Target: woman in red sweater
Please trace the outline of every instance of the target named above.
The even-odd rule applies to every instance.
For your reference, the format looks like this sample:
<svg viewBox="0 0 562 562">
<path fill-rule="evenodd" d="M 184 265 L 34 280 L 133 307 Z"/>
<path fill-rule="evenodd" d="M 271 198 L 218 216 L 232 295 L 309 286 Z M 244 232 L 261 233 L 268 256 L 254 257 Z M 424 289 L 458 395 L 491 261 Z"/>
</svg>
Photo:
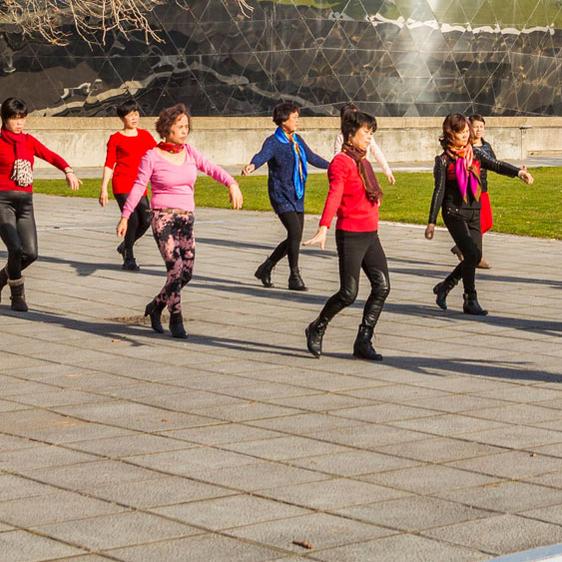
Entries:
<svg viewBox="0 0 562 562">
<path fill-rule="evenodd" d="M 2 125 L 0 132 L 0 237 L 6 246 L 8 253 L 8 261 L 6 266 L 0 270 L 0 294 L 5 285 L 9 284 L 11 292 L 11 310 L 24 312 L 28 310 L 24 290 L 22 271 L 37 259 L 37 234 L 33 209 L 32 190 L 34 156 L 45 160 L 65 173 L 68 185 L 75 191 L 79 188 L 80 181 L 65 160 L 47 148 L 31 135 L 23 132 L 28 112 L 25 102 L 16 98 L 8 98 L 1 103 L 0 114 Z"/>
<path fill-rule="evenodd" d="M 106 207 L 108 200 L 108 185 L 111 180 L 113 194 L 121 210 L 122 210 L 136 178 L 141 159 L 148 150 L 156 146 L 156 142 L 148 130 L 138 128 L 140 116 L 139 107 L 135 101 L 129 100 L 117 107 L 117 113 L 123 123 L 123 129 L 110 136 L 107 146 L 107 152 L 99 198 L 100 205 Z M 133 247 L 135 242 L 142 237 L 151 224 L 150 207 L 146 191 L 129 219 L 127 234 L 117 250 L 123 257 L 123 269 L 131 271 L 140 270 L 135 260 Z"/>
<path fill-rule="evenodd" d="M 363 316 L 353 348 L 353 356 L 362 359 L 379 361 L 383 359 L 372 346 L 373 331 L 390 290 L 390 285 L 386 258 L 378 236 L 379 207 L 382 199 L 382 191 L 366 155 L 376 126 L 375 117 L 357 111 L 341 123 L 344 142 L 341 152 L 334 157 L 328 169 L 329 190 L 317 234 L 304 245 L 318 244 L 324 249 L 328 230 L 333 218 L 337 213 L 336 236 L 340 276 L 340 289 L 326 303 L 319 316 L 306 328 L 307 348 L 316 357 L 320 357 L 322 350 L 322 341 L 327 325 L 335 315 L 355 301 L 358 292 L 360 272 L 362 268 L 371 283 L 371 292 L 364 306 Z"/>
</svg>

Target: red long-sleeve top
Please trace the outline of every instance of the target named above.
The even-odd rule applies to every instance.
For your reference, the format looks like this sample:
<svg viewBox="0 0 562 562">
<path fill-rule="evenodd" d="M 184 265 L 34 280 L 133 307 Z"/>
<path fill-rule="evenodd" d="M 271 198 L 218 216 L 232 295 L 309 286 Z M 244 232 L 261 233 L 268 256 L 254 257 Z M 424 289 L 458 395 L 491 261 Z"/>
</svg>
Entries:
<svg viewBox="0 0 562 562">
<path fill-rule="evenodd" d="M 337 213 L 336 229 L 355 232 L 369 232 L 378 230 L 379 210 L 379 204 L 369 200 L 355 161 L 345 153 L 339 153 L 333 159 L 328 167 L 329 190 L 320 222 L 320 226 L 330 227 L 333 218 Z"/>
<path fill-rule="evenodd" d="M 130 192 L 137 176 L 138 169 L 142 158 L 147 151 L 156 146 L 156 142 L 148 130 L 141 129 L 137 129 L 138 134 L 135 136 L 127 136 L 119 132 L 115 133 L 108 139 L 105 166 L 114 170 L 112 180 L 112 189 L 114 194 L 125 194 Z"/>
<path fill-rule="evenodd" d="M 9 191 L 14 190 L 18 191 L 31 192 L 33 187 L 32 184 L 25 187 L 18 186 L 11 178 L 12 173 L 15 160 L 15 152 L 13 146 L 0 136 L 0 191 Z M 33 155 L 46 161 L 62 171 L 70 166 L 63 158 L 47 148 L 34 137 L 27 133 L 26 140 L 29 148 Z M 31 163 L 33 168 L 34 159 L 32 156 Z"/>
</svg>

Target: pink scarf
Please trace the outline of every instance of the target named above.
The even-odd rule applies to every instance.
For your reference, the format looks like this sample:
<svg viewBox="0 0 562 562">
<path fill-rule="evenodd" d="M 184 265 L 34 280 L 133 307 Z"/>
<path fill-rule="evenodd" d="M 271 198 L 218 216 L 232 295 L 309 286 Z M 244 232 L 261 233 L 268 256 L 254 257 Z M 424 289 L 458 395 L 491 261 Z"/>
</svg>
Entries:
<svg viewBox="0 0 562 562">
<path fill-rule="evenodd" d="M 467 202 L 467 195 L 469 186 L 475 200 L 479 201 L 481 193 L 480 168 L 480 162 L 474 159 L 474 155 L 472 146 L 469 142 L 465 147 L 460 148 L 456 148 L 452 146 L 448 146 L 447 153 L 454 162 L 454 167 L 456 179 L 459 190 L 464 202 Z"/>
</svg>

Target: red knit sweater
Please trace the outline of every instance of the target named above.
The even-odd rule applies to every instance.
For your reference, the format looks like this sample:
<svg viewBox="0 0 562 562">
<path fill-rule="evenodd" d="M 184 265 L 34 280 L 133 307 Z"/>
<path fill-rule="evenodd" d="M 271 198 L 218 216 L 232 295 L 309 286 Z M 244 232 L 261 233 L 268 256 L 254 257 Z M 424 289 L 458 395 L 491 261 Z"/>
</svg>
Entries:
<svg viewBox="0 0 562 562">
<path fill-rule="evenodd" d="M 328 167 L 329 190 L 320 222 L 320 226 L 330 227 L 333 217 L 337 214 L 336 229 L 355 232 L 369 232 L 378 230 L 379 204 L 369 200 L 356 164 L 352 158 L 343 153 L 339 153 L 333 159 Z"/>
<path fill-rule="evenodd" d="M 107 145 L 107 152 L 105 166 L 114 170 L 112 181 L 112 189 L 114 194 L 122 194 L 129 193 L 136 179 L 140 161 L 146 152 L 157 144 L 151 134 L 147 130 L 141 129 L 137 129 L 138 135 L 131 137 L 127 136 L 119 132 L 114 133 L 109 139 Z"/>
<path fill-rule="evenodd" d="M 0 136 L 0 191 L 9 191 L 14 190 L 28 192 L 32 192 L 32 185 L 24 187 L 20 187 L 10 178 L 12 174 L 15 160 L 15 154 L 13 146 Z M 27 142 L 32 153 L 36 156 L 48 162 L 62 171 L 70 165 L 61 157 L 47 148 L 35 138 L 31 135 L 27 133 Z M 34 160 L 32 156 L 31 163 L 33 167 Z"/>
</svg>

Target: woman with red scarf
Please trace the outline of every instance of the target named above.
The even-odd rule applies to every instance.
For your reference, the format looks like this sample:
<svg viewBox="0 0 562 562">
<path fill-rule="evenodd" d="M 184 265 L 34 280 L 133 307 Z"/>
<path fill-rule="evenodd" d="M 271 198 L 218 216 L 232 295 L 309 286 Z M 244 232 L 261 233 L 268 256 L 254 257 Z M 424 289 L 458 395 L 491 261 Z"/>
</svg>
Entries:
<svg viewBox="0 0 562 562">
<path fill-rule="evenodd" d="M 340 277 L 340 290 L 329 298 L 319 315 L 305 330 L 308 350 L 317 358 L 321 355 L 323 337 L 328 324 L 339 312 L 353 303 L 357 296 L 361 268 L 366 273 L 371 285 L 371 291 L 364 307 L 363 316 L 353 348 L 353 355 L 358 358 L 373 361 L 380 361 L 383 357 L 373 349 L 372 340 L 374 329 L 390 290 L 387 262 L 378 234 L 379 207 L 382 199 L 382 191 L 367 156 L 367 151 L 376 127 L 376 118 L 361 112 L 353 112 L 341 124 L 344 142 L 340 152 L 333 159 L 328 167 L 329 190 L 317 234 L 304 245 L 318 244 L 324 250 L 328 229 L 333 219 L 337 214 L 336 235 Z"/>
<path fill-rule="evenodd" d="M 520 168 L 473 151 L 473 132 L 468 118 L 461 114 L 449 114 L 443 122 L 443 134 L 440 140 L 444 152 L 435 158 L 434 173 L 435 186 L 425 236 L 428 240 L 433 238 L 437 218 L 440 208 L 446 226 L 454 241 L 464 258 L 447 278 L 433 288 L 437 305 L 445 311 L 447 307 L 446 298 L 462 277 L 464 288 L 464 300 L 463 309 L 466 314 L 484 315 L 488 314 L 479 304 L 475 287 L 475 270 L 482 257 L 481 206 L 481 169 L 490 170 L 509 177 L 518 177 L 527 184 L 533 184 L 533 177 L 524 167 Z"/>
<path fill-rule="evenodd" d="M 33 209 L 32 191 L 33 187 L 33 169 L 34 157 L 38 157 L 50 163 L 65 173 L 68 185 L 75 191 L 79 188 L 80 181 L 65 160 L 47 148 L 31 135 L 23 132 L 28 112 L 25 102 L 16 98 L 8 98 L 1 103 L 0 114 L 2 125 L 0 136 L 0 236 L 8 251 L 8 261 L 6 266 L 0 270 L 0 293 L 7 283 L 11 291 L 11 308 L 16 311 L 25 312 L 29 309 L 25 300 L 24 283 L 22 271 L 37 259 L 37 234 Z"/>
<path fill-rule="evenodd" d="M 187 338 L 183 322 L 181 302 L 181 290 L 191 280 L 195 258 L 194 217 L 195 206 L 194 195 L 196 181 L 199 170 L 227 187 L 233 209 L 242 208 L 243 199 L 239 186 L 233 177 L 221 168 L 211 162 L 186 141 L 191 127 L 191 117 L 184 104 L 179 103 L 160 112 L 155 128 L 163 141 L 145 153 L 141 160 L 136 179 L 125 203 L 117 229 L 118 236 L 123 237 L 128 231 L 130 219 L 149 182 L 151 186 L 152 232 L 167 269 L 167 279 L 162 289 L 145 308 L 145 316 L 149 316 L 152 328 L 155 332 L 164 333 L 160 315 L 167 306 L 170 314 L 169 328 L 172 336 L 178 338 Z"/>
</svg>

